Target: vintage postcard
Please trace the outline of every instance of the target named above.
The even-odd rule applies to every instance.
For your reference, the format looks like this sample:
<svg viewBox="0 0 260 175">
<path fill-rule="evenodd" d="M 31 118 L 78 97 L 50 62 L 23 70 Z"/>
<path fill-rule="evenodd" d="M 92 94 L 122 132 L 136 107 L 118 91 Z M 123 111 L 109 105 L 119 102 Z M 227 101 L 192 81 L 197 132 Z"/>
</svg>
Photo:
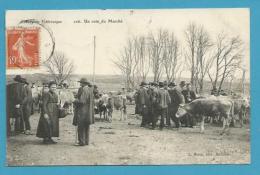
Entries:
<svg viewBox="0 0 260 175">
<path fill-rule="evenodd" d="M 157 9 L 87 10 L 7 10 L 5 15 L 6 59 L 6 129 L 7 139 L 6 162 L 7 166 L 41 166 L 64 165 L 171 165 L 194 164 L 251 164 L 250 130 L 250 8 L 212 8 L 210 9 Z"/>
</svg>

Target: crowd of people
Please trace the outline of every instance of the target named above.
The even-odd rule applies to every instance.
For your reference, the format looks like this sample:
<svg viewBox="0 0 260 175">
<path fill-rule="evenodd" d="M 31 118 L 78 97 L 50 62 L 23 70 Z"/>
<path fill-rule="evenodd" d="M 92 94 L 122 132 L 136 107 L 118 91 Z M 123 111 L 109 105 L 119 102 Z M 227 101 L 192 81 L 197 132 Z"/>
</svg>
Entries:
<svg viewBox="0 0 260 175">
<path fill-rule="evenodd" d="M 7 136 L 17 135 L 20 134 L 32 135 L 30 121 L 30 117 L 34 112 L 33 106 L 34 100 L 32 94 L 32 88 L 35 86 L 20 75 L 16 75 L 13 80 L 15 81 L 7 85 L 6 105 L 7 109 Z M 57 83 L 54 81 L 43 83 L 43 85 L 39 99 L 40 116 L 37 128 L 36 136 L 43 139 L 43 144 L 56 144 L 57 142 L 53 140 L 53 137 L 59 137 L 59 119 L 65 116 L 63 107 L 67 105 L 62 98 L 65 92 L 67 84 L 63 84 L 64 89 L 59 91 L 57 89 Z M 73 95 L 71 98 L 75 107 L 75 111 L 73 121 L 73 125 L 77 126 L 77 133 L 78 143 L 75 145 L 83 146 L 89 144 L 89 126 L 94 123 L 94 89 L 90 82 L 83 78 L 79 81 L 80 87 L 76 95 L 76 100 Z"/>
<path fill-rule="evenodd" d="M 36 136 L 43 139 L 43 144 L 56 144 L 52 137 L 59 137 L 59 119 L 64 111 L 62 110 L 67 103 L 73 103 L 72 108 L 70 110 L 74 117 L 72 124 L 77 127 L 77 145 L 82 146 L 89 144 L 89 135 L 90 125 L 94 123 L 95 107 L 94 109 L 95 99 L 101 99 L 100 94 L 96 85 L 92 85 L 85 77 L 79 80 L 80 87 L 75 95 L 68 88 L 68 84 L 64 82 L 61 89 L 57 90 L 58 84 L 54 81 L 44 83 L 38 99 L 40 117 L 38 123 Z M 197 98 L 195 93 L 191 88 L 191 84 L 184 81 L 181 81 L 178 85 L 173 82 L 168 83 L 166 82 L 150 82 L 152 83 L 141 82 L 140 87 L 134 95 L 136 104 L 135 113 L 142 116 L 141 127 L 148 127 L 155 130 L 158 118 L 160 122 L 159 127 L 161 130 L 165 127 L 171 127 L 171 120 L 175 127 L 179 128 L 183 122 L 188 127 L 193 127 L 194 123 L 193 117 L 188 114 L 180 120 L 176 115 L 179 107 L 191 102 Z M 35 85 L 29 82 L 20 75 L 14 76 L 14 82 L 7 85 L 7 132 L 8 136 L 15 134 L 24 134 L 31 135 L 30 117 L 34 112 L 34 101 L 32 89 L 33 89 Z M 106 109 L 108 109 L 110 104 L 111 104 L 111 114 L 113 110 L 113 106 L 121 110 L 121 119 L 127 116 L 126 111 L 126 92 L 124 87 L 117 96 L 123 98 L 107 104 Z M 108 94 L 111 99 L 112 93 Z M 212 93 L 214 96 L 214 89 Z"/>
<path fill-rule="evenodd" d="M 171 119 L 174 123 L 176 128 L 180 128 L 180 119 L 176 118 L 175 114 L 178 110 L 179 106 L 184 104 L 189 103 L 195 99 L 196 99 L 196 94 L 191 88 L 191 84 L 184 81 L 181 81 L 178 87 L 174 82 L 166 83 L 168 82 L 150 82 L 152 83 L 141 82 L 140 87 L 135 95 L 135 102 L 136 104 L 135 113 L 142 116 L 141 127 L 150 127 L 155 130 L 158 119 L 161 121 L 159 127 L 161 130 L 166 126 L 171 127 Z M 185 124 L 190 127 L 193 127 L 193 121 L 192 116 L 185 116 L 183 119 Z"/>
</svg>

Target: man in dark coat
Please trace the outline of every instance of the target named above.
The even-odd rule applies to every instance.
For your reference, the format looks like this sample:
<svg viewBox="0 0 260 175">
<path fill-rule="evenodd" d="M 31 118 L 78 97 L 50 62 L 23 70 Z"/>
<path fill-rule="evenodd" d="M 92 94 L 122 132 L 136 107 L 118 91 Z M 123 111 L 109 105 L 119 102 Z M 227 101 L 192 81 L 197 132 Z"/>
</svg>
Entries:
<svg viewBox="0 0 260 175">
<path fill-rule="evenodd" d="M 152 102 L 151 107 L 152 123 L 152 129 L 155 129 L 158 118 L 158 116 L 160 111 L 159 110 L 159 100 L 158 85 L 156 82 L 153 82 L 151 85 L 152 93 L 151 91 L 150 100 L 151 104 Z"/>
<path fill-rule="evenodd" d="M 16 75 L 14 79 L 15 82 L 8 85 L 7 86 L 7 94 L 6 98 L 7 104 L 6 103 L 7 109 L 7 135 L 9 136 L 11 133 L 11 128 L 10 119 L 16 120 L 15 121 L 15 133 L 18 134 L 24 131 L 23 124 L 23 106 L 25 102 L 26 92 L 24 85 L 24 83 L 22 78 L 20 75 Z"/>
<path fill-rule="evenodd" d="M 144 127 L 147 123 L 147 116 L 148 112 L 147 105 L 148 96 L 147 91 L 147 83 L 145 82 L 141 82 L 140 87 L 140 89 L 138 91 L 138 97 L 137 95 L 138 100 L 137 100 L 139 105 L 141 106 L 137 107 L 140 109 L 140 113 L 142 117 L 141 127 Z"/>
<path fill-rule="evenodd" d="M 191 89 L 191 84 L 189 83 L 186 84 L 186 89 L 183 90 L 182 93 L 184 97 L 185 101 L 185 103 L 189 103 L 196 99 L 196 95 L 194 91 L 192 90 Z"/>
<path fill-rule="evenodd" d="M 191 85 L 190 83 L 186 83 L 186 87 L 185 85 L 186 88 L 183 90 L 182 91 L 183 97 L 184 95 L 185 102 L 186 104 L 191 102 L 196 99 L 196 95 L 194 91 L 191 89 Z M 187 128 L 189 125 L 189 127 L 193 127 L 194 123 L 194 118 L 190 115 L 188 114 L 183 117 L 182 118 L 183 122 Z"/>
<path fill-rule="evenodd" d="M 89 143 L 89 135 L 90 125 L 94 123 L 94 98 L 93 89 L 92 85 L 90 88 L 90 84 L 85 77 L 80 80 L 81 87 L 79 90 L 78 99 L 77 120 L 78 132 L 78 136 L 79 146 L 82 146 L 90 144 Z"/>
<path fill-rule="evenodd" d="M 31 127 L 29 119 L 32 113 L 33 98 L 32 97 L 32 91 L 30 83 L 28 83 L 26 79 L 22 80 L 24 81 L 25 85 L 26 96 L 24 101 L 23 110 L 23 114 L 24 122 L 23 120 L 25 127 L 25 133 L 26 135 L 30 135 L 31 133 Z"/>
<path fill-rule="evenodd" d="M 160 121 L 160 129 L 162 130 L 164 126 L 164 121 L 167 115 L 168 106 L 171 102 L 171 99 L 167 89 L 165 89 L 165 84 L 163 82 L 159 82 L 159 87 L 158 94 L 159 98 L 158 102 L 159 108 L 159 114 L 161 118 Z"/>
<path fill-rule="evenodd" d="M 184 104 L 184 98 L 182 94 L 180 89 L 178 88 L 177 87 L 175 83 L 173 82 L 172 81 L 169 85 L 169 89 L 168 91 L 171 98 L 171 102 L 168 107 L 168 111 L 170 118 L 174 121 L 176 128 L 179 128 L 179 123 L 180 123 L 179 119 L 175 116 L 180 104 Z M 170 120 L 168 122 L 170 125 Z"/>
</svg>

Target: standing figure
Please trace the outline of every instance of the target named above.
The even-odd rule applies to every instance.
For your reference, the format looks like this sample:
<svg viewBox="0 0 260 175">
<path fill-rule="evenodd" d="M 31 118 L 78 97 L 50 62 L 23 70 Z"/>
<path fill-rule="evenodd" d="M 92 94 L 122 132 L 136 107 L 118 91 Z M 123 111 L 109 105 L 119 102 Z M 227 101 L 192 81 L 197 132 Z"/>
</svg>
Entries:
<svg viewBox="0 0 260 175">
<path fill-rule="evenodd" d="M 171 124 L 170 121 L 171 118 L 174 123 L 175 123 L 175 127 L 178 128 L 179 128 L 180 124 L 180 122 L 178 118 L 177 119 L 176 114 L 180 105 L 180 104 L 184 104 L 184 98 L 179 88 L 177 88 L 176 84 L 173 82 L 172 82 L 167 86 L 169 86 L 169 90 L 168 91 L 171 98 L 171 102 L 168 107 L 168 111 L 170 118 L 168 122 L 170 124 Z"/>
<path fill-rule="evenodd" d="M 159 97 L 159 114 L 161 118 L 160 121 L 160 129 L 162 130 L 164 126 L 164 121 L 166 117 L 167 113 L 168 105 L 171 103 L 171 99 L 167 89 L 165 89 L 165 84 L 163 82 L 159 82 L 159 89 L 158 93 Z"/>
<path fill-rule="evenodd" d="M 77 104 L 78 102 L 77 113 L 77 117 L 76 121 L 78 128 L 78 142 L 79 142 L 78 146 L 82 146 L 90 144 L 89 143 L 89 139 L 90 125 L 94 123 L 94 99 L 93 88 L 87 80 L 86 78 L 82 78 L 79 82 L 81 87 L 79 88 L 78 95 L 77 94 L 78 98 Z"/>
<path fill-rule="evenodd" d="M 158 118 L 159 112 L 160 112 L 159 109 L 159 98 L 158 87 L 158 83 L 154 82 L 151 85 L 152 92 L 151 93 L 150 100 L 152 104 L 151 105 L 152 124 L 152 129 L 155 129 Z"/>
<path fill-rule="evenodd" d="M 108 100 L 106 108 L 107 108 L 108 117 L 108 121 L 111 122 L 112 122 L 113 110 L 113 106 L 114 102 L 113 99 L 112 92 L 109 92 L 108 96 Z"/>
<path fill-rule="evenodd" d="M 196 94 L 195 93 L 191 88 L 191 84 L 189 83 L 186 84 L 186 89 L 183 90 L 182 93 L 184 97 L 185 101 L 185 103 L 189 103 L 196 99 Z"/>
<path fill-rule="evenodd" d="M 54 137 L 59 137 L 59 127 L 58 108 L 59 106 L 58 101 L 58 97 L 56 93 L 57 85 L 55 81 L 50 81 L 48 85 L 49 89 L 48 93 L 43 93 L 42 98 L 42 105 L 41 114 L 38 125 L 37 130 L 36 136 L 40 138 L 43 138 L 43 143 L 46 144 L 53 144 L 58 143 L 51 138 Z"/>
<path fill-rule="evenodd" d="M 144 127 L 147 123 L 147 105 L 146 107 L 147 101 L 147 96 L 148 98 L 147 92 L 147 88 L 146 90 L 147 83 L 145 82 L 141 82 L 139 91 L 138 92 L 138 103 L 140 106 L 138 107 L 140 111 L 140 113 L 142 117 L 141 127 Z"/>
<path fill-rule="evenodd" d="M 121 120 L 127 120 L 127 110 L 126 101 L 127 103 L 126 91 L 124 87 L 121 89 L 120 95 L 121 93 L 122 97 L 123 106 L 122 110 L 124 111 L 120 111 L 124 114 L 121 114 Z"/>
<path fill-rule="evenodd" d="M 93 91 L 95 99 L 101 98 L 100 97 L 99 91 L 97 85 L 93 85 L 94 89 L 93 87 Z"/>
<path fill-rule="evenodd" d="M 191 102 L 196 99 L 196 95 L 194 91 L 191 89 L 191 85 L 190 83 L 186 83 L 186 89 L 182 90 L 182 93 L 184 97 L 185 101 L 186 104 Z M 183 118 L 182 116 L 182 120 L 185 120 L 182 122 L 184 122 L 186 127 L 193 127 L 195 122 L 193 116 L 189 115 L 191 114 L 186 114 Z"/>
<path fill-rule="evenodd" d="M 147 113 L 146 124 L 150 125 L 152 123 L 153 119 L 153 107 L 152 103 L 153 93 L 153 84 L 151 81 L 149 84 L 149 87 L 147 87 L 147 96 L 145 102 L 146 100 Z"/>
<path fill-rule="evenodd" d="M 26 94 L 25 101 L 23 107 L 23 114 L 25 129 L 25 133 L 26 135 L 30 135 L 31 133 L 31 129 L 30 120 L 29 120 L 32 113 L 33 107 L 32 108 L 33 104 L 33 101 L 31 85 L 32 84 L 28 83 L 26 79 L 24 79 Z"/>
<path fill-rule="evenodd" d="M 17 135 L 18 134 L 24 131 L 23 124 L 23 107 L 25 100 L 26 95 L 26 91 L 24 85 L 23 79 L 20 75 L 16 75 L 14 79 L 15 82 L 7 85 L 7 94 L 6 98 L 7 104 L 6 103 L 7 111 L 7 133 L 8 137 L 10 135 L 12 130 L 11 127 L 14 123 L 14 131 Z"/>
</svg>

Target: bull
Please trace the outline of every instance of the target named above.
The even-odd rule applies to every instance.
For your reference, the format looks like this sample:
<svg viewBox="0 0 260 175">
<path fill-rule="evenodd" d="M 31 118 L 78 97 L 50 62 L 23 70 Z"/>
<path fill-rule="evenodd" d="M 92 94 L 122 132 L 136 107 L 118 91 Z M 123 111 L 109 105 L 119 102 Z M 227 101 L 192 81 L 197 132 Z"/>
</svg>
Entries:
<svg viewBox="0 0 260 175">
<path fill-rule="evenodd" d="M 204 98 L 202 99 L 197 99 L 188 104 L 179 107 L 178 112 L 177 110 L 176 117 L 179 118 L 184 116 L 187 114 L 189 114 L 196 117 L 200 116 L 202 117 L 200 129 L 201 133 L 204 133 L 204 120 L 205 116 L 219 116 L 223 118 L 223 128 L 221 133 L 219 134 L 223 135 L 227 129 L 227 135 L 230 131 L 229 126 L 230 122 L 233 116 L 234 110 L 234 104 L 232 100 L 226 99 L 222 99 L 214 98 L 216 99 L 208 98 Z"/>
</svg>

